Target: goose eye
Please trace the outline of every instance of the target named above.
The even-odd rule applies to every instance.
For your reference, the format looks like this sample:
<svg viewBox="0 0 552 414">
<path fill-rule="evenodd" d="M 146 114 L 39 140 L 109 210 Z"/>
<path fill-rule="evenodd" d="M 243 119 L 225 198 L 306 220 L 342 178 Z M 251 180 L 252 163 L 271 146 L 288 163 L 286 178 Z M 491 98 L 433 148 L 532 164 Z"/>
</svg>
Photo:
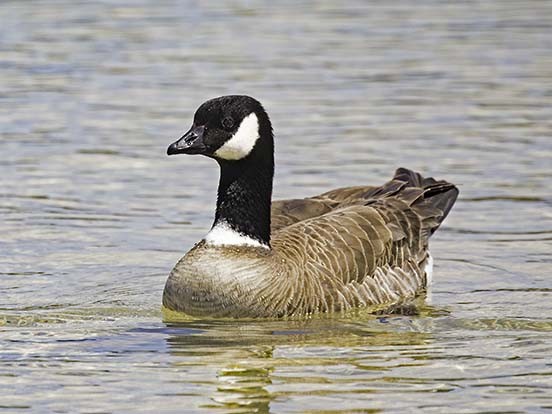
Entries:
<svg viewBox="0 0 552 414">
<path fill-rule="evenodd" d="M 232 128 L 234 124 L 234 121 L 232 117 L 225 117 L 222 121 L 222 126 L 226 129 L 228 130 Z"/>
</svg>

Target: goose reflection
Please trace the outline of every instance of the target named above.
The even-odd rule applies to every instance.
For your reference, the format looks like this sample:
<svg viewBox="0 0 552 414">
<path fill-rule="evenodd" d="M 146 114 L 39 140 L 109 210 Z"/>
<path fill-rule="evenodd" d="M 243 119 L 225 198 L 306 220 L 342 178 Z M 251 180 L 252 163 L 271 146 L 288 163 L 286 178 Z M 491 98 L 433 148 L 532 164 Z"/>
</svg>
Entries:
<svg viewBox="0 0 552 414">
<path fill-rule="evenodd" d="M 360 372 L 364 376 L 380 378 L 391 368 L 386 361 L 375 362 L 368 355 L 379 352 L 382 347 L 397 348 L 397 359 L 402 352 L 415 354 L 417 363 L 422 363 L 432 343 L 430 318 L 420 318 L 422 326 L 415 327 L 408 316 L 394 317 L 369 315 L 361 319 L 325 319 L 293 321 L 225 320 L 210 320 L 168 323 L 171 333 L 166 339 L 175 364 L 185 366 L 191 370 L 204 368 L 200 383 L 209 387 L 209 402 L 201 406 L 212 410 L 224 408 L 226 412 L 253 413 L 268 413 L 276 400 L 300 397 L 312 394 L 315 387 L 317 395 L 338 392 L 344 381 L 353 381 L 346 371 Z M 359 392 L 373 392 L 370 381 L 366 381 Z M 307 376 L 297 377 L 295 371 L 298 366 L 302 367 L 301 372 L 310 372 Z M 334 407 L 331 412 L 349 412 L 350 407 L 341 409 Z M 354 381 L 359 381 L 358 375 Z"/>
</svg>

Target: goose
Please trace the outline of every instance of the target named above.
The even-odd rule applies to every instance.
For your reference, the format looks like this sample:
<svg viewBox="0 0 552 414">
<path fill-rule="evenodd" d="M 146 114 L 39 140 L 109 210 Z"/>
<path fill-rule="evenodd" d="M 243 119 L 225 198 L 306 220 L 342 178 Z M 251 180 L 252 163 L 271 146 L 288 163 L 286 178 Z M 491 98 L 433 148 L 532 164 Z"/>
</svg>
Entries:
<svg viewBox="0 0 552 414">
<path fill-rule="evenodd" d="M 374 309 L 403 304 L 422 294 L 430 283 L 432 263 L 427 241 L 447 216 L 458 195 L 456 186 L 445 181 L 422 177 L 419 173 L 403 168 L 397 169 L 392 179 L 381 186 L 358 186 L 335 189 L 310 198 L 271 201 L 274 170 L 274 142 L 271 122 L 261 103 L 249 96 L 232 95 L 215 98 L 203 103 L 195 113 L 192 126 L 182 137 L 168 147 L 167 154 L 200 154 L 216 160 L 220 168 L 220 174 L 214 222 L 206 236 L 178 261 L 167 279 L 163 294 L 163 308 L 195 317 L 276 318 L 349 311 L 357 308 Z"/>
</svg>

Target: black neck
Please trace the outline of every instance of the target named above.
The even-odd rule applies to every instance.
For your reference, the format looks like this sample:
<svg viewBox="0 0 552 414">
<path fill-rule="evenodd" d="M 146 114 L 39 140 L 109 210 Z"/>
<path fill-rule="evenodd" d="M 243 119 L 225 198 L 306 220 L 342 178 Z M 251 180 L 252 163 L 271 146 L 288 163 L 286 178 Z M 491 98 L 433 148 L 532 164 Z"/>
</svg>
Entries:
<svg viewBox="0 0 552 414">
<path fill-rule="evenodd" d="M 254 149 L 246 158 L 236 161 L 218 160 L 221 170 L 218 190 L 217 207 L 213 227 L 220 223 L 225 223 L 237 232 L 250 237 L 270 247 L 270 222 L 272 186 L 274 169 L 272 134 L 270 127 L 265 133 L 270 133 L 269 137 L 263 137 L 260 130 L 261 136 Z"/>
</svg>

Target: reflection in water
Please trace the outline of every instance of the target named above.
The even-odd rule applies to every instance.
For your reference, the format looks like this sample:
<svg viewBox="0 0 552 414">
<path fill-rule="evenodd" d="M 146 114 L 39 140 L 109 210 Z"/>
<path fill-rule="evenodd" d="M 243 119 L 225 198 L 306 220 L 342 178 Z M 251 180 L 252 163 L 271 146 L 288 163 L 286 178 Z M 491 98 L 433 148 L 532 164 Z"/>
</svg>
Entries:
<svg viewBox="0 0 552 414">
<path fill-rule="evenodd" d="M 388 366 L 388 358 L 382 359 L 371 354 L 384 348 L 403 355 L 400 366 L 423 366 L 432 349 L 431 333 L 403 331 L 388 330 L 388 318 L 370 316 L 368 320 L 327 319 L 304 321 L 280 321 L 248 322 L 228 320 L 191 322 L 170 325 L 172 334 L 166 338 L 169 348 L 178 366 L 216 366 L 215 378 L 204 378 L 200 381 L 210 381 L 215 385 L 211 396 L 212 404 L 205 404 L 205 408 L 220 408 L 235 409 L 239 412 L 271 412 L 271 404 L 305 395 L 315 398 L 332 397 L 348 388 L 352 399 L 356 395 L 378 392 L 377 381 L 392 385 L 398 383 L 420 385 L 427 381 L 387 376 L 396 362 Z M 380 410 L 359 404 L 350 404 L 344 401 L 341 409 L 335 409 L 330 412 L 348 412 L 352 409 L 361 409 L 365 412 L 376 412 Z"/>
<path fill-rule="evenodd" d="M 195 321 L 169 324 L 170 334 L 166 339 L 169 351 L 174 357 L 174 365 L 202 373 L 198 383 L 209 383 L 209 401 L 201 406 L 212 409 L 223 407 L 241 412 L 279 412 L 279 407 L 296 405 L 318 412 L 325 402 L 333 408 L 322 412 L 375 412 L 409 408 L 414 404 L 425 408 L 419 394 L 448 393 L 448 404 L 465 404 L 458 391 L 466 387 L 478 386 L 483 396 L 493 398 L 494 391 L 484 391 L 488 385 L 514 393 L 531 391 L 534 378 L 548 378 L 551 374 L 543 367 L 537 368 L 543 359 L 539 357 L 528 367 L 526 355 L 542 351 L 544 344 L 538 337 L 539 332 L 552 332 L 552 320 L 542 321 L 539 325 L 531 321 L 490 319 L 464 320 L 436 309 L 421 309 L 421 316 L 368 316 L 352 318 L 330 318 L 301 321 L 247 321 L 225 320 Z M 513 331 L 524 332 L 527 339 L 510 342 L 509 335 Z M 428 403 L 427 407 L 442 409 L 440 404 Z M 504 401 L 499 411 L 507 409 L 508 402 Z M 212 369 L 208 374 L 204 371 L 207 366 Z"/>
<path fill-rule="evenodd" d="M 266 388 L 266 386 L 272 384 L 270 374 L 273 368 L 249 368 L 244 365 L 238 363 L 234 366 L 220 370 L 217 377 L 220 384 L 217 389 L 217 393 L 213 397 L 213 401 L 222 406 L 229 408 L 239 408 L 241 412 L 249 412 L 266 413 L 270 411 L 270 402 L 274 397 Z"/>
</svg>

